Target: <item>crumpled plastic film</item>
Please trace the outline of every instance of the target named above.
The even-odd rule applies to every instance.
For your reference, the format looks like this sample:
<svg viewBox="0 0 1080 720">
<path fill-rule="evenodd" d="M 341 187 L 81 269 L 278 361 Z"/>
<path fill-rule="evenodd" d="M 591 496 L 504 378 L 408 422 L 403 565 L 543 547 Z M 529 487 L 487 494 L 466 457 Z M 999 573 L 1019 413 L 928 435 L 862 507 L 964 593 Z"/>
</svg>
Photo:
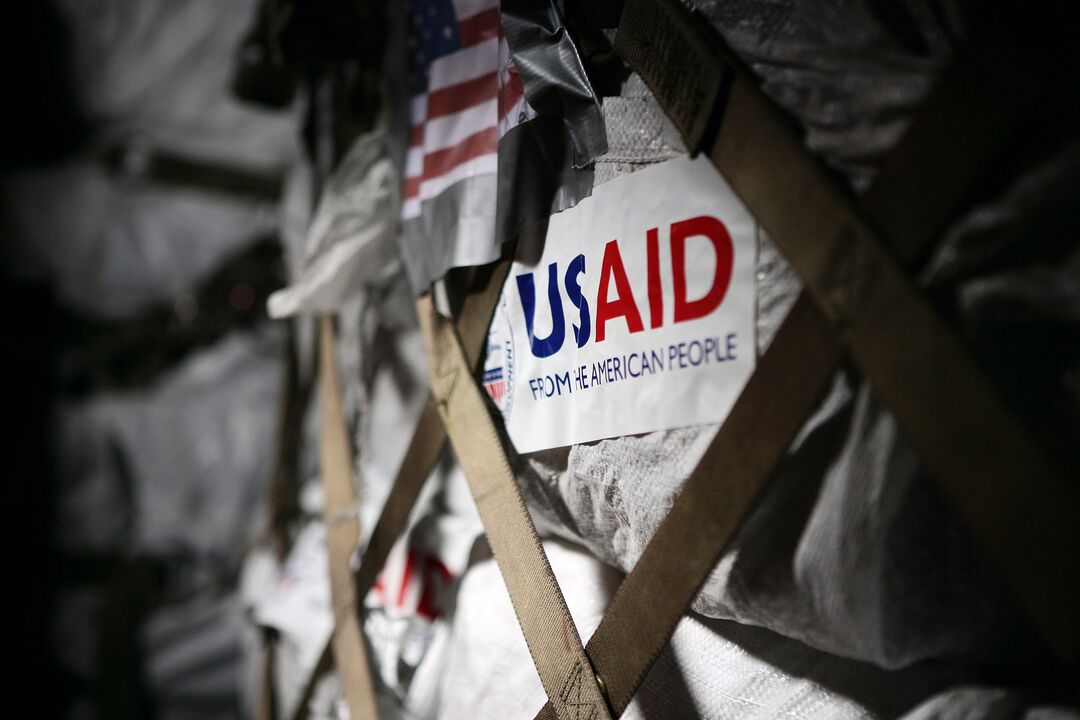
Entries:
<svg viewBox="0 0 1080 720">
<path fill-rule="evenodd" d="M 517 71 L 522 80 L 529 104 L 545 117 L 562 117 L 573 148 L 573 167 L 582 168 L 608 149 L 598 100 L 558 4 L 552 0 L 501 0 L 500 5 L 501 22 Z"/>
<path fill-rule="evenodd" d="M 963 14 L 953 0 L 937 3 L 909 0 L 892 4 L 889 16 L 881 15 L 880 4 L 858 0 L 835 2 L 765 2 L 758 0 L 705 0 L 693 3 L 696 12 L 705 17 L 761 80 L 763 90 L 803 125 L 807 148 L 844 173 L 855 189 L 865 189 L 877 166 L 896 142 L 909 119 L 964 32 Z"/>
<path fill-rule="evenodd" d="M 280 318 L 300 313 L 326 313 L 338 310 L 351 295 L 361 291 L 366 284 L 386 279 L 398 266 L 396 236 L 400 203 L 400 178 L 391 158 L 384 133 L 377 130 L 358 138 L 345 156 L 324 190 L 308 230 L 299 275 L 290 286 L 274 294 L 267 303 L 271 317 Z"/>
</svg>

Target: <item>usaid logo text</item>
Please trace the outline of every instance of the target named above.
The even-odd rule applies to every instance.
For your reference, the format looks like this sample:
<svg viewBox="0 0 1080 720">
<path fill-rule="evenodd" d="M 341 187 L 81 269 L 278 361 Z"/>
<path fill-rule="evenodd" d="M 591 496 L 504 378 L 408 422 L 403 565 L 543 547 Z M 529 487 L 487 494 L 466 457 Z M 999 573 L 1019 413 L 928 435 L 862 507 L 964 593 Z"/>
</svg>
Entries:
<svg viewBox="0 0 1080 720">
<path fill-rule="evenodd" d="M 642 311 L 646 309 L 650 329 L 661 328 L 664 323 L 664 281 L 670 282 L 673 295 L 673 324 L 705 317 L 717 309 L 724 300 L 731 282 L 734 254 L 732 238 L 725 224 L 714 216 L 702 215 L 671 223 L 668 234 L 671 263 L 670 280 L 661 273 L 660 228 L 651 228 L 645 232 L 646 270 L 645 287 L 634 287 L 627 273 L 618 238 L 606 243 L 600 265 L 598 289 L 593 304 L 585 295 L 583 277 L 588 273 L 586 256 L 580 253 L 568 263 L 560 281 L 559 263 L 551 262 L 547 268 L 547 310 L 551 318 L 551 331 L 544 337 L 536 337 L 537 289 L 533 271 L 517 275 L 516 280 L 532 356 L 546 358 L 558 353 L 566 340 L 567 334 L 562 292 L 576 311 L 576 321 L 570 322 L 574 342 L 580 349 L 592 340 L 597 344 L 605 341 L 609 322 L 624 322 L 630 334 L 642 332 L 645 328 Z M 710 287 L 699 297 L 691 299 L 687 281 L 687 239 L 696 237 L 705 238 L 714 253 L 715 269 Z"/>
</svg>

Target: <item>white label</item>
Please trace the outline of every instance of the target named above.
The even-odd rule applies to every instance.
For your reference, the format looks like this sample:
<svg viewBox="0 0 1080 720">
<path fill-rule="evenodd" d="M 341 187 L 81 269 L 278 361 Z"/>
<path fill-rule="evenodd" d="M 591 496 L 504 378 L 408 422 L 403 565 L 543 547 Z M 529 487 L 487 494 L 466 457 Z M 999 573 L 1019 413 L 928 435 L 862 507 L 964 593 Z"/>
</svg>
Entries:
<svg viewBox="0 0 1080 720">
<path fill-rule="evenodd" d="M 542 256 L 534 266 L 518 260 L 512 266 L 489 333 L 483 385 L 504 416 L 509 436 L 520 453 L 606 438 L 723 421 L 755 366 L 754 311 L 755 221 L 714 167 L 705 159 L 678 158 L 608 182 L 575 207 L 551 216 Z"/>
</svg>

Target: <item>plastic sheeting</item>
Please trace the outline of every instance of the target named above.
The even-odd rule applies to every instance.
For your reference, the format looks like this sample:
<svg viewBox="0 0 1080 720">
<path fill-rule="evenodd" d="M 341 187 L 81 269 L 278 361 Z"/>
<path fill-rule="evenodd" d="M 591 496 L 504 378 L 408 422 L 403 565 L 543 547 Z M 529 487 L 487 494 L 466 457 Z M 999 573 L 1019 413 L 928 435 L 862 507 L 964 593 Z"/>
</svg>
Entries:
<svg viewBox="0 0 1080 720">
<path fill-rule="evenodd" d="M 222 562 L 222 569 L 234 572 L 254 532 L 265 480 L 269 476 L 274 423 L 281 372 L 278 354 L 280 340 L 276 332 L 264 329 L 228 336 L 217 345 L 197 353 L 146 391 L 102 394 L 61 412 L 59 445 L 62 457 L 60 543 L 71 549 L 92 547 L 144 554 L 182 554 Z"/>
</svg>

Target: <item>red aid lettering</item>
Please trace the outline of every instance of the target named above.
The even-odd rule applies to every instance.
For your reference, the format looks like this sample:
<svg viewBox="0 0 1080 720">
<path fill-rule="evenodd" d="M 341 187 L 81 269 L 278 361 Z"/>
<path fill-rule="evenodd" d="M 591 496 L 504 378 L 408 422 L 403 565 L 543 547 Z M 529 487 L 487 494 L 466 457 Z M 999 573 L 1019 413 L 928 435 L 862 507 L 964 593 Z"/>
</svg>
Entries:
<svg viewBox="0 0 1080 720">
<path fill-rule="evenodd" d="M 660 272 L 658 228 L 652 228 L 647 231 L 647 264 L 648 286 L 648 297 L 650 313 L 650 328 L 655 329 L 661 326 L 663 321 L 663 306 L 662 285 Z"/>
<path fill-rule="evenodd" d="M 674 323 L 705 317 L 717 308 L 723 300 L 730 284 L 734 253 L 732 240 L 726 227 L 717 217 L 701 216 L 672 224 L 670 241 L 672 254 L 674 295 Z M 704 296 L 692 301 L 687 299 L 686 264 L 686 238 L 695 236 L 704 236 L 710 240 L 716 253 L 716 268 L 712 286 Z"/>
<path fill-rule="evenodd" d="M 605 338 L 605 325 L 607 321 L 620 317 L 625 317 L 630 332 L 635 333 L 644 330 L 640 315 L 636 305 L 616 240 L 612 240 L 606 245 L 601 269 L 596 314 L 596 342 L 602 342 Z M 609 281 L 614 278 L 617 295 L 616 301 L 608 301 Z"/>
</svg>

